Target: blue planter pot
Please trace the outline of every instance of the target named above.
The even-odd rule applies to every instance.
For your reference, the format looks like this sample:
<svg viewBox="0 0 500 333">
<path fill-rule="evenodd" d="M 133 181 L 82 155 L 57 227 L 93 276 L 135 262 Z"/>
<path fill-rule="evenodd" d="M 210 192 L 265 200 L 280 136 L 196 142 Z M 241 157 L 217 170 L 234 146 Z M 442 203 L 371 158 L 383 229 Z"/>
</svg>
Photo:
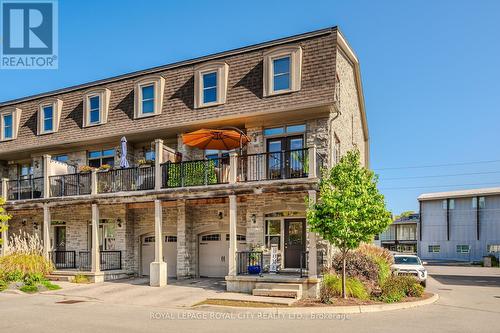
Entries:
<svg viewBox="0 0 500 333">
<path fill-rule="evenodd" d="M 251 274 L 260 274 L 261 270 L 261 269 L 260 265 L 249 265 L 248 268 L 248 273 Z"/>
</svg>

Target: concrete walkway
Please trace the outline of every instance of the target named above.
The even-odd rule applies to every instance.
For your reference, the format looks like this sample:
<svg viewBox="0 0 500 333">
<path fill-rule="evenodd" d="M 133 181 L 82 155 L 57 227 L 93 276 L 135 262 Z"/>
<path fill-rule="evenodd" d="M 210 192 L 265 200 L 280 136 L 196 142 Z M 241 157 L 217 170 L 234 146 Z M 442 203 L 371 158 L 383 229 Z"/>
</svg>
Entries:
<svg viewBox="0 0 500 333">
<path fill-rule="evenodd" d="M 204 278 L 200 279 L 174 280 L 169 280 L 167 287 L 157 288 L 149 287 L 149 279 L 145 278 L 134 279 L 111 281 L 98 284 L 78 284 L 66 282 L 57 282 L 62 288 L 61 290 L 44 292 L 44 294 L 53 294 L 61 296 L 69 300 L 87 300 L 115 304 L 126 302 L 126 304 L 167 308 L 185 308 L 190 307 L 209 298 L 214 299 L 225 299 L 247 301 L 271 302 L 289 305 L 296 300 L 292 299 L 259 297 L 238 293 L 230 293 L 225 291 L 226 285 L 224 279 L 212 279 Z"/>
</svg>

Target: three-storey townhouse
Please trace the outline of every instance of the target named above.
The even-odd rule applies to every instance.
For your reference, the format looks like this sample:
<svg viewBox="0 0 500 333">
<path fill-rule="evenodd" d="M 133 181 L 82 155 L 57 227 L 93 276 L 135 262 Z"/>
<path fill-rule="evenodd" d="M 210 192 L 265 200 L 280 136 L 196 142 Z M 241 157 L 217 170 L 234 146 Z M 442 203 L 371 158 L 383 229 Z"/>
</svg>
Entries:
<svg viewBox="0 0 500 333">
<path fill-rule="evenodd" d="M 359 149 L 365 166 L 369 161 L 368 133 L 358 59 L 338 29 L 333 27 L 119 76 L 6 102 L 0 103 L 0 175 L 2 179 L 2 194 L 7 200 L 6 208 L 13 216 L 4 235 L 4 250 L 8 249 L 8 236 L 20 232 L 37 233 L 43 241 L 45 254 L 53 260 L 58 274 L 87 274 L 95 282 L 131 275 L 149 275 L 152 286 L 164 285 L 167 278 L 208 277 L 225 277 L 229 290 L 250 291 L 269 278 L 268 273 L 276 268 L 285 282 L 291 277 L 308 291 L 315 294 L 322 257 L 328 255 L 328 248 L 307 227 L 305 217 L 306 199 L 315 200 L 321 167 L 331 166 L 348 150 Z M 189 146 L 183 143 L 183 134 L 205 128 L 237 130 L 250 140 L 239 149 L 213 151 Z M 249 266 L 260 266 L 261 276 L 250 275 Z M 126 168 L 120 167 L 123 158 L 131 165 Z"/>
</svg>

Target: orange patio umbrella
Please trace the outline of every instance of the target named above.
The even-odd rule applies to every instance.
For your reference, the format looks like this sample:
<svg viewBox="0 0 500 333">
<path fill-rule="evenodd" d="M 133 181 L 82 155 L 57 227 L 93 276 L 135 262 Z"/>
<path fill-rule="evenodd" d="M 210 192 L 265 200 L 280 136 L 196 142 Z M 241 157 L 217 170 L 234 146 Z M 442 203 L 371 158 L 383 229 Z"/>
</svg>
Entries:
<svg viewBox="0 0 500 333">
<path fill-rule="evenodd" d="M 227 150 L 231 150 L 237 148 L 242 148 L 242 146 L 250 141 L 247 135 L 236 130 L 228 129 L 202 129 L 182 135 L 183 143 L 189 146 L 204 149 Z"/>
</svg>

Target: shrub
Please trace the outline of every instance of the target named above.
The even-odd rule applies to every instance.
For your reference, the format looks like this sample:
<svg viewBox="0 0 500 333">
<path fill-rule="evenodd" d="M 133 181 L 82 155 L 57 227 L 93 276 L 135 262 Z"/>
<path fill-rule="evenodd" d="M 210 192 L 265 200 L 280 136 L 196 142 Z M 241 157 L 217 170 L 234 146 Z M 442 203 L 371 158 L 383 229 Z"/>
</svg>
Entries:
<svg viewBox="0 0 500 333">
<path fill-rule="evenodd" d="M 0 279 L 0 292 L 6 289 L 7 287 L 7 282 L 3 280 Z"/>
<path fill-rule="evenodd" d="M 331 274 L 326 274 L 323 279 L 322 284 L 320 290 L 320 298 L 323 303 L 330 303 L 332 298 L 336 297 L 340 297 L 342 294 L 342 279 L 340 276 Z M 356 278 L 348 277 L 346 281 L 346 294 L 348 297 L 352 297 L 360 299 L 365 300 L 369 298 L 369 294 L 362 282 Z"/>
<path fill-rule="evenodd" d="M 41 285 L 42 285 L 49 290 L 58 290 L 62 288 L 58 285 L 54 284 L 47 280 L 46 280 L 41 283 Z"/>
<path fill-rule="evenodd" d="M 45 277 L 42 274 L 38 273 L 33 273 L 25 275 L 24 279 L 24 283 L 27 285 L 37 285 L 47 281 Z"/>
<path fill-rule="evenodd" d="M 380 258 L 384 260 L 389 266 L 393 264 L 394 262 L 394 258 L 390 251 L 384 248 L 370 244 L 363 244 L 356 250 L 372 258 Z"/>
<path fill-rule="evenodd" d="M 76 283 L 90 283 L 90 281 L 86 275 L 80 274 L 78 274 L 74 276 L 73 282 Z"/>
<path fill-rule="evenodd" d="M 378 283 L 379 268 L 375 262 L 365 254 L 358 251 L 352 251 L 348 253 L 346 259 L 346 273 L 348 277 L 355 278 L 365 283 L 370 290 L 374 288 Z M 342 257 L 340 253 L 334 255 L 332 263 L 332 267 L 336 274 L 342 274 Z"/>
<path fill-rule="evenodd" d="M 373 260 L 378 267 L 378 282 L 379 286 L 382 286 L 387 280 L 390 276 L 391 274 L 391 270 L 390 266 L 383 258 L 379 257 L 374 257 Z"/>
<path fill-rule="evenodd" d="M 50 274 L 53 270 L 53 264 L 43 256 L 43 246 L 37 235 L 23 233 L 11 237 L 8 255 L 0 258 L 0 277 L 8 281 L 22 281 L 28 275 L 35 274 L 39 274 L 42 276 Z"/>
<path fill-rule="evenodd" d="M 27 293 L 33 293 L 38 291 L 38 287 L 33 285 L 27 285 L 27 284 L 18 289 L 20 290 Z"/>
<path fill-rule="evenodd" d="M 420 297 L 424 294 L 424 289 L 414 277 L 408 276 L 390 276 L 383 285 L 382 288 L 381 300 L 382 300 L 388 303 L 397 302 L 406 297 Z"/>
</svg>

